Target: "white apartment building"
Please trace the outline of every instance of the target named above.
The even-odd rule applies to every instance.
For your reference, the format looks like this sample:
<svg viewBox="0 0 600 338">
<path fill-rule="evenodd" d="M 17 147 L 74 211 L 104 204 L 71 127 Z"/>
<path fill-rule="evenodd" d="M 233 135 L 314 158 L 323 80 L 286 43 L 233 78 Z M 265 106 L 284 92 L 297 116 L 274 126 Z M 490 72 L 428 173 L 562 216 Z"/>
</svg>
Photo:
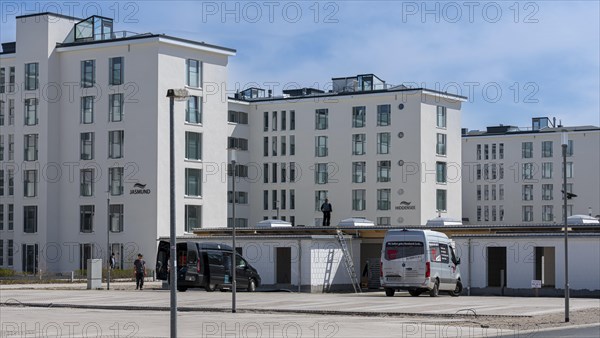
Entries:
<svg viewBox="0 0 600 338">
<path fill-rule="evenodd" d="M 567 159 L 567 192 L 577 195 L 568 199 L 567 216 L 580 214 L 596 216 L 600 214 L 600 178 L 598 169 L 600 165 L 600 128 L 593 126 L 557 127 L 547 118 L 533 118 L 531 128 L 519 128 L 512 126 L 498 126 L 488 127 L 486 131 L 473 131 L 465 133 L 462 138 L 463 167 L 462 216 L 472 224 L 518 224 L 563 223 L 563 186 L 562 133 L 566 132 L 568 136 Z"/>
<path fill-rule="evenodd" d="M 120 267 L 127 267 L 139 252 L 144 253 L 149 267 L 153 267 L 156 250 L 156 239 L 169 234 L 169 101 L 166 95 L 168 88 L 186 88 L 191 96 L 186 102 L 175 102 L 177 234 L 196 227 L 222 225 L 227 216 L 226 181 L 214 169 L 227 162 L 227 139 L 223 135 L 227 127 L 225 94 L 219 92 L 226 82 L 228 59 L 236 50 L 168 36 L 114 31 L 112 19 L 95 16 L 84 19 L 48 13 L 16 17 L 16 42 L 3 44 L 0 65 L 0 267 L 30 272 L 46 271 L 61 272 L 85 269 L 87 258 L 107 258 L 108 241 Z M 204 90 L 208 83 L 215 84 L 211 93 Z"/>
<path fill-rule="evenodd" d="M 236 225 L 241 226 L 253 226 L 262 219 L 279 218 L 298 226 L 322 226 L 321 205 L 327 197 L 333 207 L 330 225 L 335 226 L 340 220 L 352 217 L 366 218 L 378 225 L 420 225 L 439 214 L 460 219 L 462 211 L 460 173 L 461 152 L 460 141 L 460 107 L 466 98 L 423 88 L 409 88 L 402 86 L 390 86 L 372 74 L 363 75 L 332 79 L 332 90 L 326 92 L 312 88 L 284 90 L 282 96 L 272 96 L 271 91 L 255 88 L 246 89 L 230 99 L 229 109 L 230 121 L 246 119 L 249 123 L 230 122 L 230 146 L 239 148 L 237 163 L 242 166 L 236 170 L 244 177 L 236 181 Z"/>
</svg>

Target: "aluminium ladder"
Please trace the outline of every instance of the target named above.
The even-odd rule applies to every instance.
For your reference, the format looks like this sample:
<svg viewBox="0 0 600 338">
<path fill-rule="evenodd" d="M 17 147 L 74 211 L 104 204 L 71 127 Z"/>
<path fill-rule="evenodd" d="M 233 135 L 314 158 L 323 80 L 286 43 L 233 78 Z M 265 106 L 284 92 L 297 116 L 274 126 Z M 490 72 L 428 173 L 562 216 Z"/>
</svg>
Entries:
<svg viewBox="0 0 600 338">
<path fill-rule="evenodd" d="M 343 232 L 339 229 L 336 230 L 337 234 L 338 240 L 342 249 L 343 257 L 346 269 L 350 277 L 353 288 L 356 293 L 361 293 L 362 291 L 360 283 L 357 276 L 352 258 L 349 252 Z"/>
</svg>

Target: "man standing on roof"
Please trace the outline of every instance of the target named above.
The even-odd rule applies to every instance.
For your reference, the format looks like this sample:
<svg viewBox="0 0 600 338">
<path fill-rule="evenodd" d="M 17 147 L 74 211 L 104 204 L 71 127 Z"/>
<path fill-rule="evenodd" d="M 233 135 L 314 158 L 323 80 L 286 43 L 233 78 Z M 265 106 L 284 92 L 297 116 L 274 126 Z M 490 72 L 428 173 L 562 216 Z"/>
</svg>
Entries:
<svg viewBox="0 0 600 338">
<path fill-rule="evenodd" d="M 332 206 L 328 201 L 328 199 L 325 199 L 324 203 L 321 206 L 321 210 L 323 213 L 323 221 L 322 226 L 330 226 L 330 219 L 332 210 Z"/>
</svg>

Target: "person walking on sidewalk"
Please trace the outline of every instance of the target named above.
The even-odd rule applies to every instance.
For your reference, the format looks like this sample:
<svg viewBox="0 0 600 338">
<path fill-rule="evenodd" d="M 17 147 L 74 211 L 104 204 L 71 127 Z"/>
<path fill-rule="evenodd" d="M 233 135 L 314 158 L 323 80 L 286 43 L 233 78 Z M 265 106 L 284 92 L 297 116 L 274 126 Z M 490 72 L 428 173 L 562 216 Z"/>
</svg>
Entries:
<svg viewBox="0 0 600 338">
<path fill-rule="evenodd" d="M 146 265 L 145 267 L 146 262 L 143 260 L 143 256 L 140 252 L 137 257 L 138 257 L 134 262 L 134 272 L 136 280 L 136 289 L 142 290 L 143 289 L 144 279 L 145 275 L 146 277 Z"/>
<path fill-rule="evenodd" d="M 332 210 L 332 206 L 326 198 L 324 202 L 321 206 L 321 210 L 323 213 L 323 219 L 322 226 L 330 226 L 330 219 Z"/>
</svg>

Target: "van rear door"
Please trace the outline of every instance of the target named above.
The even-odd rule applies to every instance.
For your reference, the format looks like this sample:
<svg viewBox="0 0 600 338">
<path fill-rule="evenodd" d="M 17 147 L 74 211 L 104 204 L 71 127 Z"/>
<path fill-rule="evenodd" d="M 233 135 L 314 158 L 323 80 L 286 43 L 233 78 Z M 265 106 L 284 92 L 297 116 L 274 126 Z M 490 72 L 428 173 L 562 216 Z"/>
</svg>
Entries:
<svg viewBox="0 0 600 338">
<path fill-rule="evenodd" d="M 425 278 L 425 245 L 423 237 L 413 236 L 401 236 L 385 243 L 385 258 L 387 262 L 384 266 L 384 274 L 386 281 L 391 283 L 414 284 L 422 284 Z"/>
<path fill-rule="evenodd" d="M 156 264 L 157 279 L 162 280 L 168 280 L 168 270 L 169 248 L 169 242 L 165 241 L 160 241 L 158 245 Z"/>
</svg>

